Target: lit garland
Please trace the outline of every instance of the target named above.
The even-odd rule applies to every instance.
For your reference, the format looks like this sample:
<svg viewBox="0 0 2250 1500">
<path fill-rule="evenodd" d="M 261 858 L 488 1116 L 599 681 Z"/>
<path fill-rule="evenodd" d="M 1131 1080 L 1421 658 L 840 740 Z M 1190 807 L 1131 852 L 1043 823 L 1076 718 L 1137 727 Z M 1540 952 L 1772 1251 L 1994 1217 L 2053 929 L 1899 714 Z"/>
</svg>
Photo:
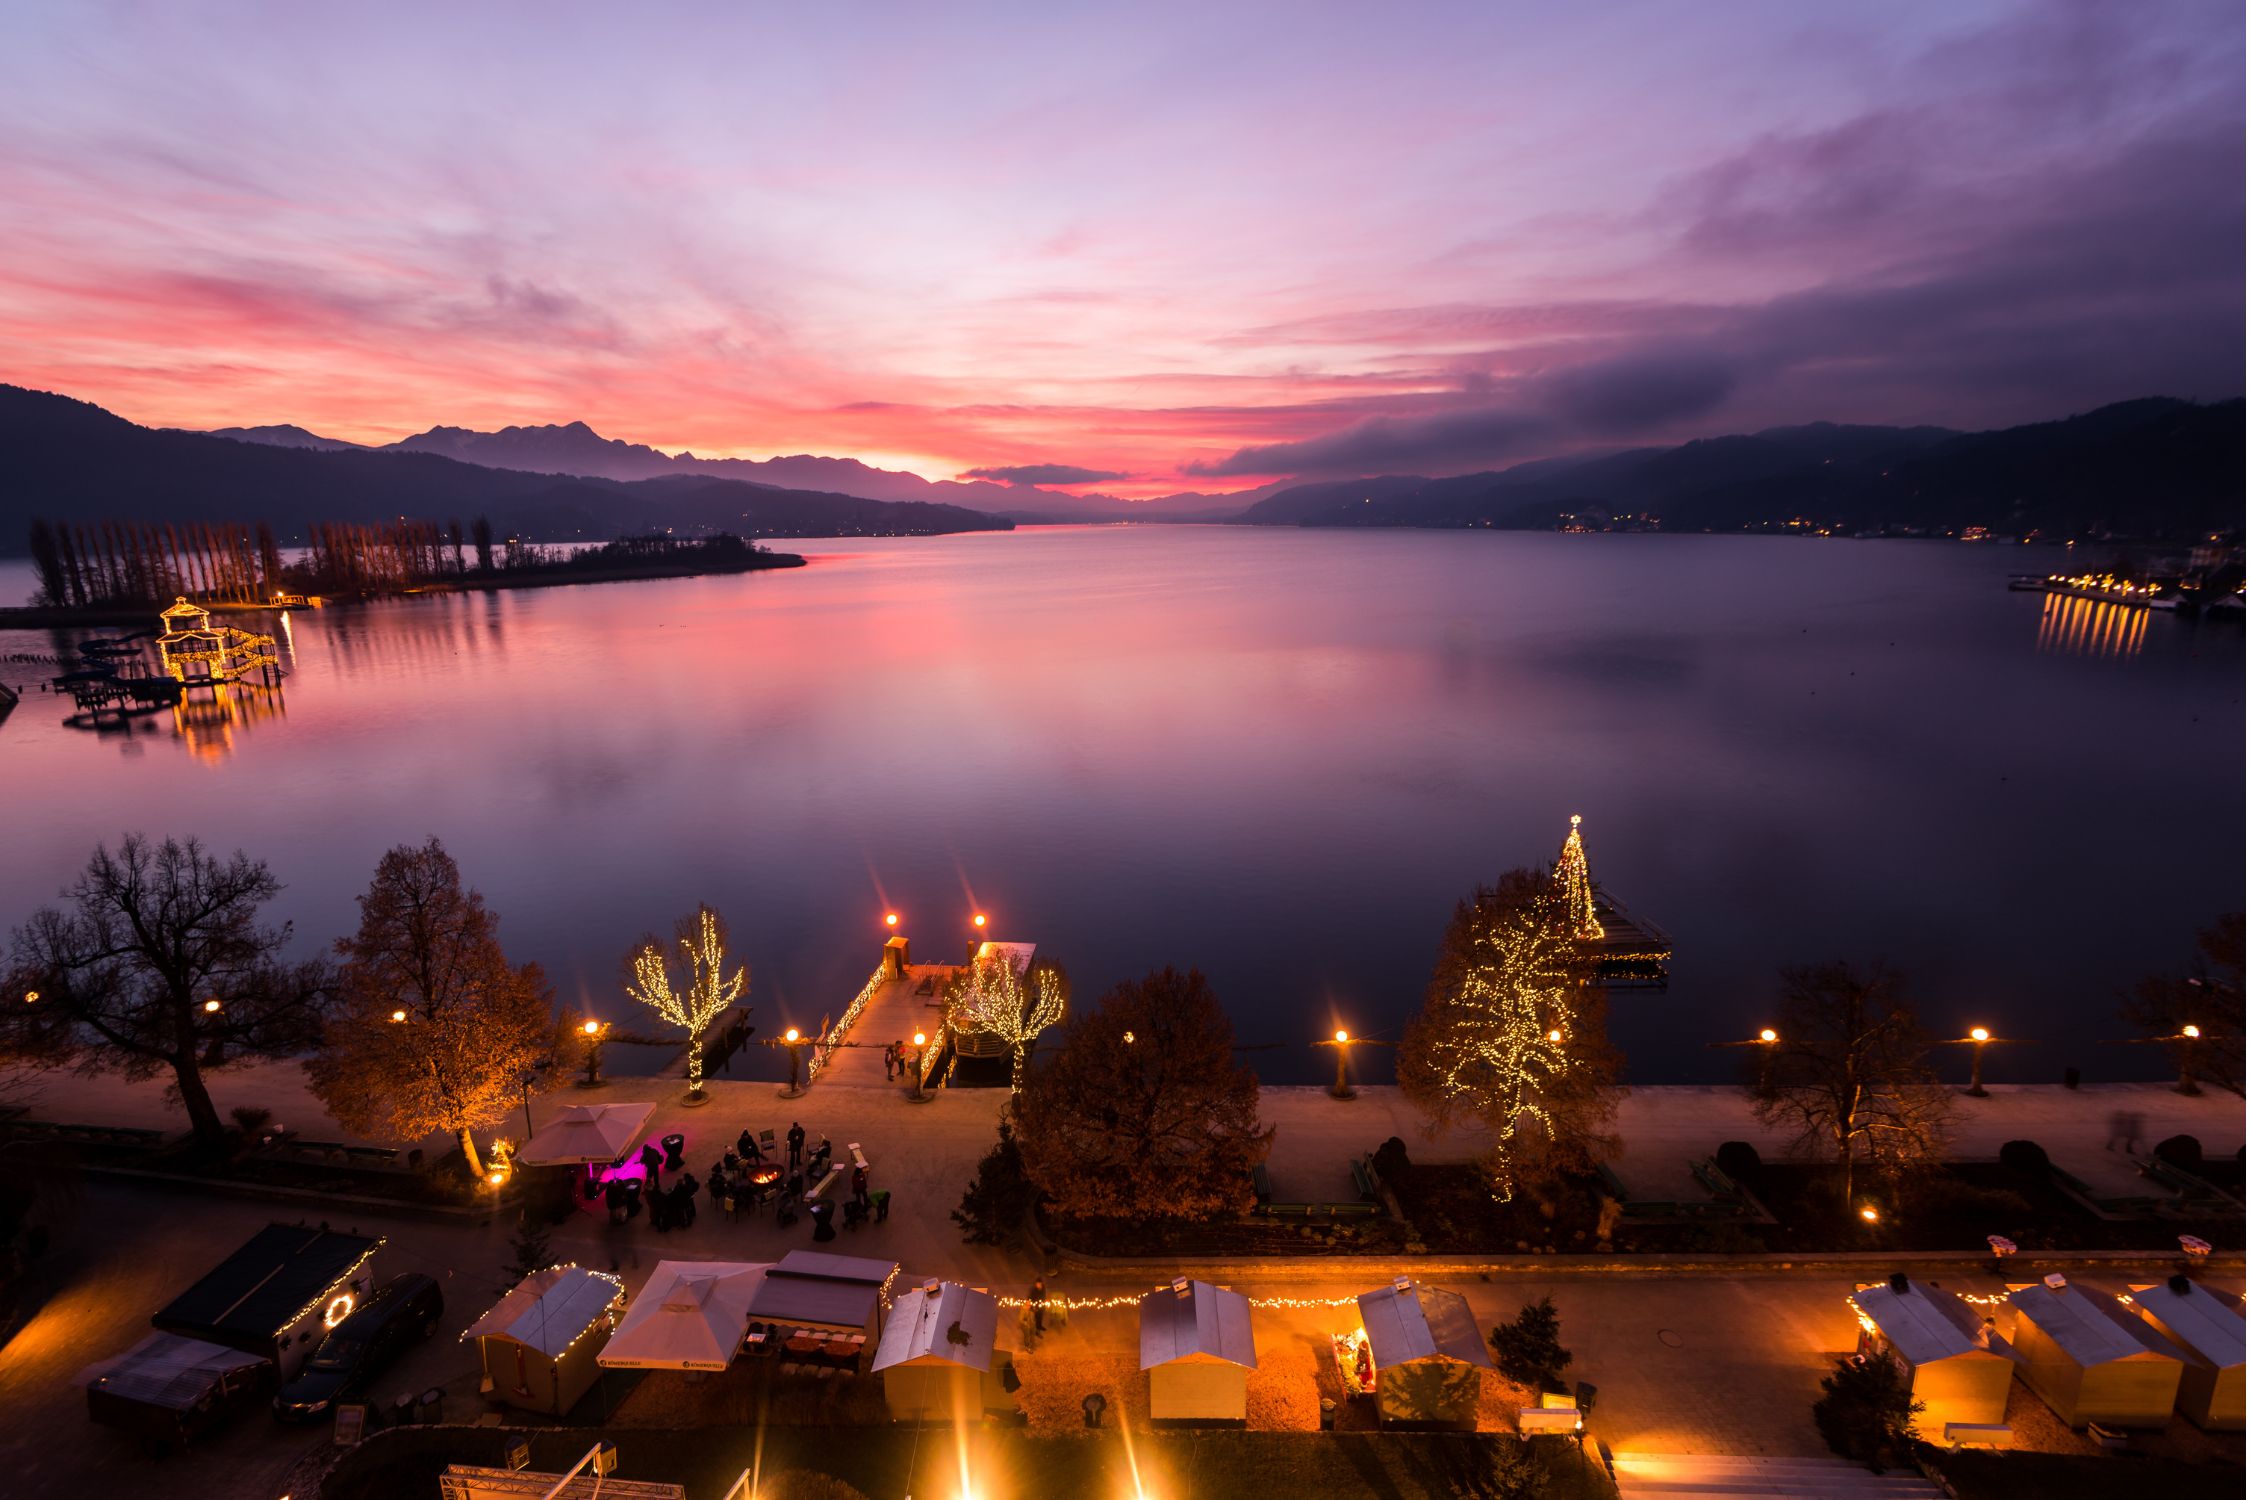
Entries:
<svg viewBox="0 0 2250 1500">
<path fill-rule="evenodd" d="M 633 956 L 633 971 L 639 985 L 626 985 L 627 996 L 653 1009 L 663 1019 L 686 1030 L 689 1038 L 688 1077 L 690 1096 L 701 1096 L 703 1089 L 702 1031 L 741 996 L 747 986 L 747 970 L 739 966 L 731 976 L 724 975 L 724 946 L 717 915 L 708 906 L 698 906 L 696 939 L 681 936 L 677 941 L 688 963 L 686 989 L 675 989 L 664 953 L 652 942 Z"/>
<path fill-rule="evenodd" d="M 995 1299 L 999 1306 L 1018 1309 L 1036 1305 L 1069 1312 L 1114 1310 L 1139 1307 L 1147 1293 L 1134 1293 L 1114 1296 L 1081 1298 L 1049 1297 L 1038 1303 L 1026 1297 L 1004 1296 Z M 1355 1295 L 1335 1298 L 1250 1297 L 1246 1299 L 1251 1305 L 1259 1307 L 1299 1309 L 1329 1309 L 1356 1305 L 1359 1299 Z"/>
<path fill-rule="evenodd" d="M 2096 574 L 2050 575 L 2046 580 L 2049 588 L 2101 595 L 2128 601 L 2141 602 L 2155 597 L 2160 591 L 2158 585 L 2137 583 L 2109 572 Z"/>
<path fill-rule="evenodd" d="M 1026 1048 L 1039 1034 L 1062 1019 L 1068 1004 L 1061 977 L 1051 968 L 1041 967 L 1031 974 L 1020 974 L 1009 951 L 999 950 L 979 957 L 969 966 L 947 1008 L 948 1023 L 956 1033 L 977 1032 L 995 1036 L 1009 1047 L 1012 1063 L 1011 1088 L 1021 1090 Z"/>
<path fill-rule="evenodd" d="M 332 1289 L 338 1282 L 347 1281 L 388 1241 L 379 1236 L 354 1262 L 276 1330 L 274 1337 L 278 1338 L 323 1306 L 332 1296 Z"/>
<path fill-rule="evenodd" d="M 196 681 L 229 682 L 258 668 L 280 669 L 274 637 L 246 632 L 230 626 L 213 626 L 208 611 L 191 603 L 183 596 L 162 613 L 163 632 L 157 642 L 160 660 L 171 677 L 184 683 L 191 681 L 187 666 L 200 663 L 207 669 Z"/>
<path fill-rule="evenodd" d="M 628 1299 L 623 1282 L 618 1276 L 581 1267 L 574 1263 L 557 1263 L 548 1267 L 548 1271 L 586 1269 L 588 1275 L 598 1280 L 610 1282 L 616 1289 L 614 1296 L 604 1307 L 601 1313 L 590 1321 L 555 1355 L 550 1357 L 552 1363 L 559 1363 L 580 1342 L 599 1327 L 614 1330 L 617 1315 Z M 467 1343 L 472 1337 L 471 1331 L 465 1329 L 458 1337 L 458 1341 Z"/>
<path fill-rule="evenodd" d="M 807 1066 L 806 1079 L 808 1085 L 814 1080 L 838 1044 L 845 1038 L 874 995 L 886 981 L 885 968 L 880 964 L 841 1016 L 819 1041 Z"/>
<path fill-rule="evenodd" d="M 1574 936 L 1583 941 L 1599 941 L 1606 933 L 1596 916 L 1589 870 L 1580 833 L 1581 815 L 1573 814 L 1570 820 L 1571 828 L 1562 845 L 1554 875 L 1557 896 L 1562 904 L 1563 916 Z"/>
</svg>

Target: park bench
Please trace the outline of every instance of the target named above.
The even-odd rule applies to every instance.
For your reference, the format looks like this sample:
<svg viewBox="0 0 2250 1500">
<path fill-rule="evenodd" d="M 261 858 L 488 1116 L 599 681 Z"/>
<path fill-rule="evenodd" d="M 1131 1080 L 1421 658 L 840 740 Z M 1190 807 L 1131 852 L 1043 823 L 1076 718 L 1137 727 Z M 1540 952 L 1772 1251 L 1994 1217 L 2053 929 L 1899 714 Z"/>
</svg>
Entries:
<svg viewBox="0 0 2250 1500">
<path fill-rule="evenodd" d="M 1364 1157 L 1351 1160 L 1350 1166 L 1353 1183 L 1363 1202 L 1374 1203 L 1378 1197 L 1375 1178 L 1368 1160 Z"/>
<path fill-rule="evenodd" d="M 2236 1204 L 2236 1200 L 2222 1189 L 2200 1177 L 2153 1156 L 2141 1161 L 2138 1166 L 2142 1174 L 2185 1198 Z"/>
<path fill-rule="evenodd" d="M 1948 1445 L 1956 1447 L 1976 1447 L 1997 1448 L 2003 1446 L 2012 1435 L 2012 1428 L 2006 1423 L 1995 1424 L 1948 1422 L 1943 1426 L 1943 1438 Z"/>
<path fill-rule="evenodd" d="M 1738 1186 L 1719 1168 L 1714 1159 L 1708 1158 L 1700 1162 L 1691 1161 L 1689 1165 L 1692 1174 L 1699 1183 L 1716 1198 L 1732 1202 L 1739 1201 L 1742 1195 Z"/>
</svg>

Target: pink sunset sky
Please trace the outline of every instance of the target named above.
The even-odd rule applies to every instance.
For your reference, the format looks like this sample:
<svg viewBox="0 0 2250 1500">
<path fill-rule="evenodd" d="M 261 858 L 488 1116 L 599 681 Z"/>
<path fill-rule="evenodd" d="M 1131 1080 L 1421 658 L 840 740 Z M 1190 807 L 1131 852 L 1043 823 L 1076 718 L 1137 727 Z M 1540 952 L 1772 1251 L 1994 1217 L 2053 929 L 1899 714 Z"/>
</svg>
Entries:
<svg viewBox="0 0 2250 1500">
<path fill-rule="evenodd" d="M 154 426 L 296 423 L 332 437 L 385 442 L 428 427 L 586 421 L 605 435 L 710 455 L 839 454 L 944 479 L 973 473 L 1127 495 L 1244 488 L 1279 476 L 1465 472 L 1547 454 L 1820 419 L 1995 426 L 2155 393 L 2216 400 L 2243 389 L 2243 13 L 2238 2 L 2094 3 L 1189 5 L 12 5 L 0 65 L 0 381 L 69 393 Z"/>
</svg>

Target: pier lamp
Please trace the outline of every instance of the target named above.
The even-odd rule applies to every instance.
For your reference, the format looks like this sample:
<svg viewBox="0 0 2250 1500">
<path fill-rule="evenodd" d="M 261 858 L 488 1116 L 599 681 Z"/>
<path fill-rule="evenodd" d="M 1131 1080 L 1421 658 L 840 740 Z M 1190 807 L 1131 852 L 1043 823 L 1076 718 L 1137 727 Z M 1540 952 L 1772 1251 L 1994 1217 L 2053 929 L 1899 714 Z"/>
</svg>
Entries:
<svg viewBox="0 0 2250 1500">
<path fill-rule="evenodd" d="M 898 927 L 900 920 L 899 914 L 895 912 L 887 912 L 883 919 L 886 927 L 894 930 Z"/>
<path fill-rule="evenodd" d="M 1969 1083 L 1965 1092 L 1968 1097 L 1983 1098 L 1989 1096 L 1981 1081 L 1982 1062 L 1987 1046 L 2018 1044 L 2022 1039 L 1996 1037 L 1987 1027 L 1975 1026 L 1963 1037 L 1945 1040 L 1942 1044 L 1970 1047 L 1972 1062 Z"/>
<path fill-rule="evenodd" d="M 1329 1039 L 1324 1039 L 1315 1045 L 1335 1047 L 1337 1054 L 1337 1070 L 1335 1083 L 1330 1090 L 1331 1096 L 1339 1100 L 1351 1100 L 1357 1096 L 1349 1081 L 1348 1060 L 1352 1047 L 1377 1046 L 1391 1046 L 1396 1044 L 1352 1036 L 1345 1028 L 1337 1028 Z"/>
<path fill-rule="evenodd" d="M 591 1087 L 599 1084 L 599 1069 L 602 1045 L 609 1024 L 590 1018 L 582 1023 L 580 1030 L 585 1040 L 586 1062 L 587 1071 L 584 1086 Z"/>
<path fill-rule="evenodd" d="M 923 1088 L 924 1066 L 924 1056 L 928 1038 L 925 1032 L 918 1030 L 912 1036 L 914 1055 L 911 1098 L 916 1102 L 924 1102 L 927 1097 Z M 981 923 L 983 919 L 980 914 L 977 920 Z"/>
<path fill-rule="evenodd" d="M 782 1098 L 798 1098 L 805 1092 L 800 1080 L 800 1060 L 804 1039 L 799 1029 L 794 1026 L 787 1028 L 778 1043 L 787 1049 L 790 1062 L 790 1072 L 787 1086 L 782 1094 Z"/>
<path fill-rule="evenodd" d="M 1780 1039 L 1779 1033 L 1772 1027 L 1765 1027 L 1753 1038 L 1744 1040 L 1713 1042 L 1705 1045 L 1712 1048 L 1729 1049 L 1758 1048 L 1759 1052 L 1757 1091 L 1762 1094 L 1769 1091 L 1772 1064 Z"/>
</svg>

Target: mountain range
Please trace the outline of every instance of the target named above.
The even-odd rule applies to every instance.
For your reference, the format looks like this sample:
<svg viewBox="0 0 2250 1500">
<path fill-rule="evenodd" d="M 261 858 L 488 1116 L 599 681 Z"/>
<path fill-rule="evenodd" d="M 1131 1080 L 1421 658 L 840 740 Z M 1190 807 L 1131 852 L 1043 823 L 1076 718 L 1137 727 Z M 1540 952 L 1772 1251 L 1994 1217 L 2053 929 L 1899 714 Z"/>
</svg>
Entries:
<svg viewBox="0 0 2250 1500">
<path fill-rule="evenodd" d="M 1027 522 L 1206 519 L 1235 513 L 1276 486 L 1239 496 L 1186 493 L 1140 501 L 981 481 L 931 481 L 913 473 L 875 468 L 856 459 L 801 454 L 761 460 L 700 457 L 686 450 L 672 455 L 652 446 L 603 437 L 582 421 L 558 425 L 512 426 L 491 432 L 442 425 L 381 447 L 352 444 L 289 425 L 219 428 L 207 435 L 263 445 L 321 451 L 357 451 L 432 454 L 491 468 L 624 481 L 698 474 L 776 487 L 846 494 L 875 500 L 947 503 Z"/>
<path fill-rule="evenodd" d="M 378 521 L 403 516 L 467 522 L 484 515 L 498 532 L 540 540 L 602 539 L 669 528 L 687 532 L 730 531 L 753 537 L 926 534 L 1012 528 L 1008 518 L 935 501 L 892 501 L 689 474 L 630 482 L 487 467 L 431 453 L 371 451 L 306 435 L 284 444 L 239 441 L 207 434 L 141 427 L 90 403 L 0 384 L 0 552 L 21 549 L 35 514 L 58 520 L 267 521 L 286 542 L 301 539 L 312 521 Z"/>
<path fill-rule="evenodd" d="M 1291 486 L 1249 506 L 1238 519 L 1246 523 L 1315 526 L 1552 528 L 1570 523 L 1604 527 L 1621 522 L 1669 531 L 1730 531 L 1795 528 L 1913 533 L 1984 526 L 1995 534 L 2175 538 L 2243 527 L 2245 406 L 2241 399 L 2207 405 L 2152 397 L 2109 406 L 2062 420 L 1985 432 L 1816 424 L 1599 455 L 1534 461 L 1499 471 L 1441 478 L 1395 476 Z"/>
</svg>

